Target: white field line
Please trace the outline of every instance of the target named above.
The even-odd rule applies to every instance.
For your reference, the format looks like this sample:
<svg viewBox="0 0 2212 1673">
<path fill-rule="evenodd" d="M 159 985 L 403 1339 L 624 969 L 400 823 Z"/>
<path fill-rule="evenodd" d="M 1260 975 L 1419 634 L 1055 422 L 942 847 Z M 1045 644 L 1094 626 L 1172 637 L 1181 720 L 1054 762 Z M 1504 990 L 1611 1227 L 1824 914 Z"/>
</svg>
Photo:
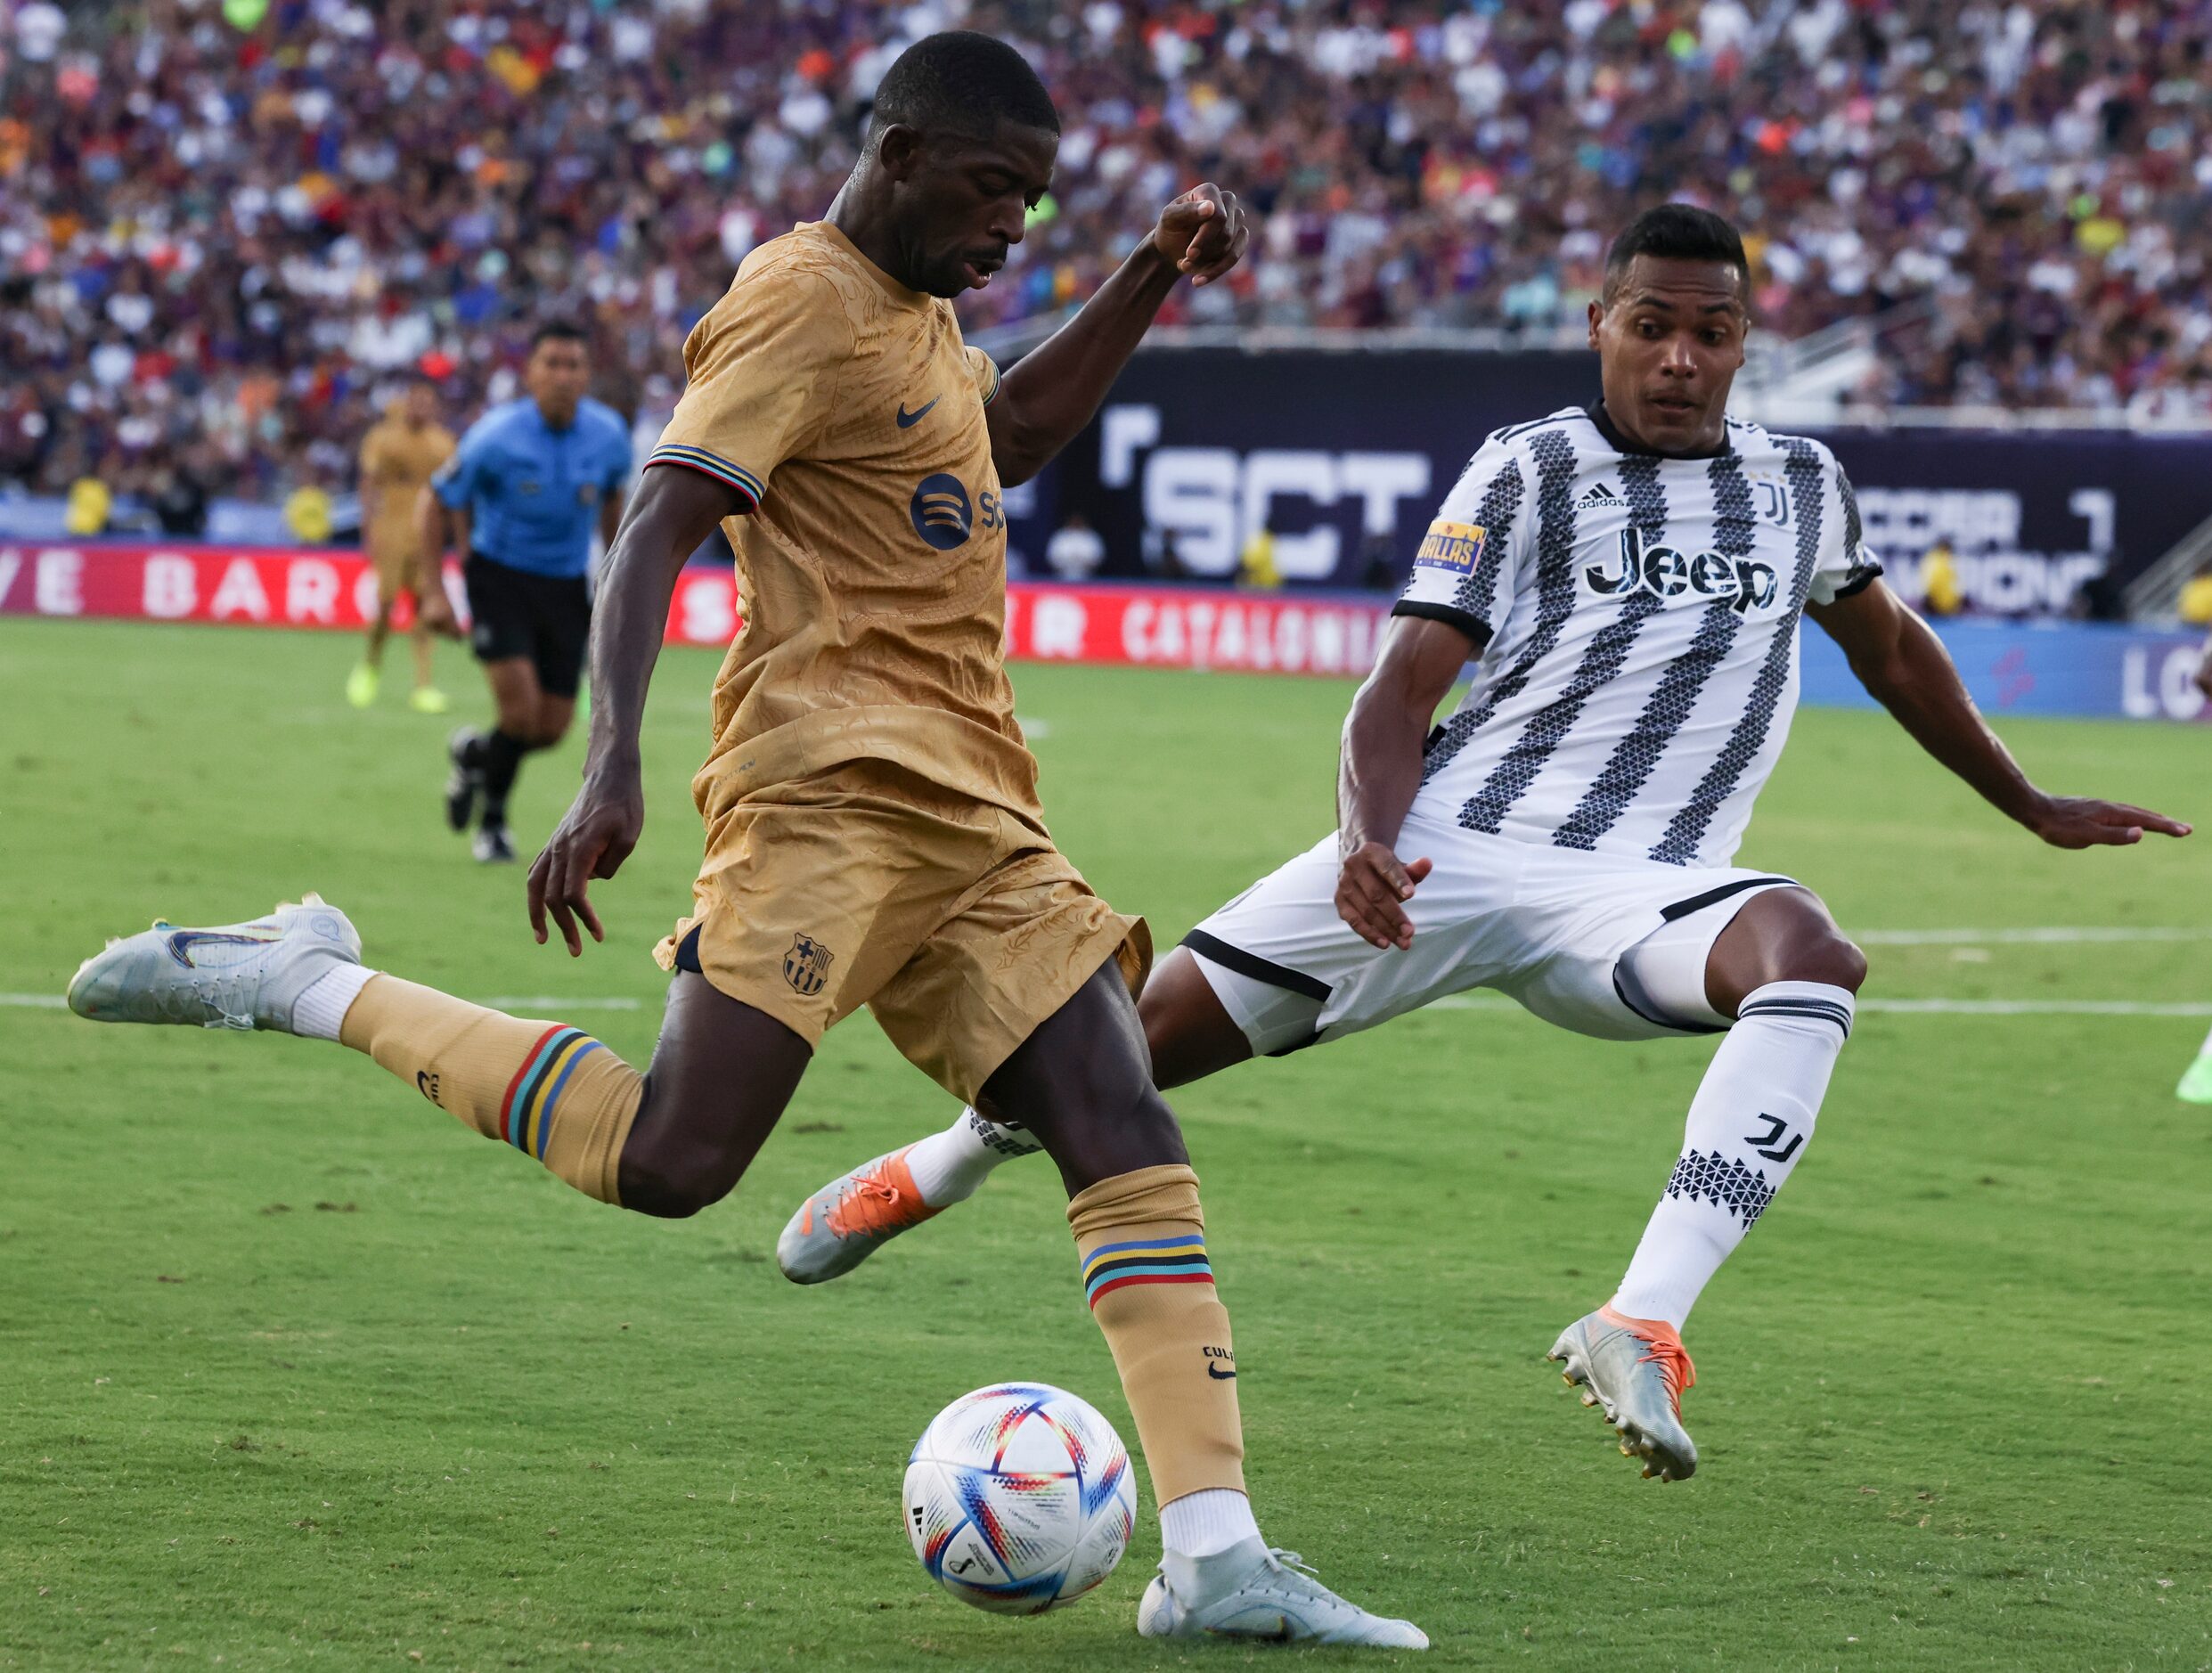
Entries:
<svg viewBox="0 0 2212 1673">
<path fill-rule="evenodd" d="M 607 996 L 494 996 L 477 1002 L 493 1008 L 513 1012 L 578 1010 L 636 1011 L 643 1008 L 644 1001 L 635 997 Z M 0 1008 L 66 1009 L 66 1000 L 61 994 L 0 992 Z"/>
<path fill-rule="evenodd" d="M 2174 1002 L 2020 1000 L 1890 999 L 1860 997 L 1854 1008 L 1859 1013 L 2000 1016 L 2071 1016 L 2212 1018 L 2212 1002 Z M 1469 994 L 1441 997 L 1425 1008 L 1466 1011 L 1521 1012 L 1523 1008 L 1511 999 Z"/>
<path fill-rule="evenodd" d="M 1862 944 L 1904 946 L 2197 943 L 2212 941 L 2212 928 L 2163 926 L 2021 926 L 1979 929 L 1873 929 L 1849 932 Z M 1972 1016 L 2085 1016 L 2212 1017 L 2212 1003 L 2129 1001 L 1911 999 L 1862 998 L 1859 1011 Z M 512 1011 L 636 1011 L 644 1008 L 644 1000 L 626 996 L 502 996 L 481 1000 L 491 1008 Z M 1461 1010 L 1519 1010 L 1511 1000 L 1457 994 L 1433 1002 L 1437 1008 Z M 60 994 L 0 992 L 0 1008 L 64 1009 L 65 1002 Z"/>
<path fill-rule="evenodd" d="M 2212 1002 L 2176 1002 L 2022 1000 L 1886 999 L 1861 997 L 1855 1008 L 1861 1013 L 2002 1016 L 2069 1016 L 2143 1017 L 2212 1018 Z M 495 1008 L 516 1012 L 543 1012 L 554 1015 L 587 1010 L 633 1012 L 645 1008 L 642 1000 L 624 996 L 495 996 L 479 1002 Z M 1523 1008 L 1508 998 L 1459 993 L 1434 1000 L 1425 1009 L 1519 1013 Z M 0 992 L 0 1008 L 64 1009 L 65 1002 L 61 995 Z"/>
<path fill-rule="evenodd" d="M 541 1011 L 556 1012 L 560 1009 L 586 1009 L 613 1011 L 635 1011 L 643 1008 L 643 1001 L 634 997 L 567 997 L 541 996 L 494 996 L 477 1002 L 492 1008 L 511 1012 L 525 1011 Z"/>
<path fill-rule="evenodd" d="M 2212 928 L 2164 927 L 2033 926 L 1983 929 L 1875 929 L 1848 932 L 1859 943 L 1869 945 L 1951 945 L 2194 943 L 2212 940 Z"/>
</svg>

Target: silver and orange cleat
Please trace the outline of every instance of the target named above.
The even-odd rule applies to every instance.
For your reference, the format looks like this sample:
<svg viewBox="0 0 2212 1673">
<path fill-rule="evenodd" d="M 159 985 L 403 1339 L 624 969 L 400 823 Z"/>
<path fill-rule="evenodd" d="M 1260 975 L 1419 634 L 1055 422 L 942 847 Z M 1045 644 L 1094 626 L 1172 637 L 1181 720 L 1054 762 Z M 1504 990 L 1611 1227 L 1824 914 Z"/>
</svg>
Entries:
<svg viewBox="0 0 2212 1673">
<path fill-rule="evenodd" d="M 777 1246 L 778 1265 L 786 1277 L 795 1283 L 809 1285 L 828 1281 L 853 1269 L 883 1244 L 941 1212 L 924 1202 L 904 1159 L 910 1146 L 878 1157 L 837 1178 L 806 1199 L 784 1228 Z"/>
<path fill-rule="evenodd" d="M 1643 1475 L 1668 1481 L 1686 1480 L 1697 1469 L 1697 1449 L 1681 1422 L 1680 1394 L 1695 1383 L 1695 1369 L 1675 1329 L 1662 1321 L 1633 1319 L 1606 1306 L 1570 1326 L 1557 1340 L 1547 1358 L 1563 1364 L 1563 1380 L 1582 1389 L 1582 1404 L 1599 1408 L 1618 1433 L 1621 1454 L 1643 1461 Z"/>
</svg>

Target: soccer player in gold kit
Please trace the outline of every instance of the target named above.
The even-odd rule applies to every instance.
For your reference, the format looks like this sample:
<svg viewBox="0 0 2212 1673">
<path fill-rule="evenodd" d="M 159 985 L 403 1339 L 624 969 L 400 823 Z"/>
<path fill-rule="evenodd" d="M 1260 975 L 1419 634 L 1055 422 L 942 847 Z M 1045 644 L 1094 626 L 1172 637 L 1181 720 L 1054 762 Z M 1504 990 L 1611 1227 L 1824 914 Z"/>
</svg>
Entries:
<svg viewBox="0 0 2212 1673">
<path fill-rule="evenodd" d="M 364 437 L 360 452 L 360 489 L 363 548 L 374 566 L 378 584 L 378 613 L 368 629 L 363 657 L 349 676 L 346 690 L 350 705 L 365 709 L 375 701 L 394 608 L 403 593 L 415 597 L 418 613 L 411 632 L 415 675 L 409 706 L 420 714 L 443 714 L 450 705 L 434 683 L 432 622 L 422 614 L 420 591 L 442 584 L 433 567 L 436 553 L 426 563 L 416 532 L 416 505 L 423 488 L 454 452 L 454 437 L 439 423 L 435 391 L 426 379 L 413 381 Z"/>
<path fill-rule="evenodd" d="M 598 1199 L 666 1218 L 693 1214 L 731 1191 L 789 1100 L 824 1030 L 865 1003 L 902 1053 L 949 1091 L 1021 1122 L 1060 1166 L 1087 1298 L 1114 1355 L 1161 1509 L 1165 1558 L 1138 1612 L 1140 1633 L 1425 1647 L 1418 1628 L 1359 1610 L 1262 1542 L 1245 1495 L 1234 1353 L 1205 1251 L 1198 1190 L 1173 1116 L 1154 1086 L 1132 994 L 1150 959 L 1145 925 L 1099 901 L 1048 835 L 1002 664 L 1006 484 L 1028 478 L 1085 425 L 1177 282 L 1214 282 L 1239 258 L 1247 235 L 1235 196 L 1206 184 L 1180 195 L 1073 322 L 1004 376 L 963 342 L 948 298 L 991 282 L 1052 180 L 1059 120 L 1045 88 L 1016 51 L 986 35 L 933 35 L 902 54 L 879 86 L 862 157 L 825 217 L 756 249 L 685 347 L 688 386 L 607 559 L 592 633 L 592 721 L 583 789 L 529 874 L 530 916 L 542 941 L 549 917 L 573 954 L 604 934 L 587 885 L 616 874 L 645 818 L 637 742 L 646 690 L 680 567 L 719 520 L 737 549 L 747 621 L 714 685 L 713 750 L 693 785 L 707 833 L 691 911 L 657 951 L 673 975 L 662 1037 L 642 1074 L 576 1028 L 510 1017 L 363 967 L 352 925 L 318 899 L 220 930 L 157 926 L 89 960 L 70 987 L 72 1008 L 91 1018 L 257 1026 L 341 1040 L 488 1138 L 505 1139 Z"/>
</svg>

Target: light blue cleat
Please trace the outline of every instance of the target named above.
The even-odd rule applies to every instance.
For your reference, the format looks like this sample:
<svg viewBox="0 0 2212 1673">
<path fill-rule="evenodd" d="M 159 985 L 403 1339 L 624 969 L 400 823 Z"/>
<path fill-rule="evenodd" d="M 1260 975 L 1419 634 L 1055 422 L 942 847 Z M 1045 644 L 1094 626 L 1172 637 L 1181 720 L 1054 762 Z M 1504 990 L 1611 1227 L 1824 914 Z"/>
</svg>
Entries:
<svg viewBox="0 0 2212 1673">
<path fill-rule="evenodd" d="M 1294 1553 L 1271 1549 L 1256 1535 L 1215 1555 L 1193 1560 L 1168 1553 L 1140 1601 L 1137 1630 L 1142 1636 L 1318 1644 L 1414 1650 L 1427 1649 L 1428 1636 L 1410 1622 L 1372 1615 L 1326 1588 Z"/>
<path fill-rule="evenodd" d="M 293 1011 L 299 996 L 336 966 L 360 963 L 361 938 L 345 914 L 310 892 L 299 904 L 282 903 L 265 918 L 214 928 L 182 928 L 159 920 L 147 932 L 116 941 L 79 967 L 67 991 L 69 1008 L 88 1020 L 292 1032 Z"/>
</svg>

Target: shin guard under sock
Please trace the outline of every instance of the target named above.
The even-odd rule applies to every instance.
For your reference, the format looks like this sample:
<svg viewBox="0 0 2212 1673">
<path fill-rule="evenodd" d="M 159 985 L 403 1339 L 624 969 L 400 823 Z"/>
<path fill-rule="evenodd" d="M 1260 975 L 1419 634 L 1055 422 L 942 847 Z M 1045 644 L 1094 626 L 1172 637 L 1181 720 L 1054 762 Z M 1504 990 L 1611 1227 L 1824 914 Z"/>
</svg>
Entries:
<svg viewBox="0 0 2212 1673">
<path fill-rule="evenodd" d="M 1244 1491 L 1242 1437 L 1228 1315 L 1218 1298 L 1205 1250 L 1196 1177 L 1188 1165 L 1146 1168 L 1100 1181 L 1073 1197 L 1067 1208 L 1088 1301 L 1114 1358 L 1159 1505 L 1211 1488 Z"/>
<path fill-rule="evenodd" d="M 1854 995 L 1847 989 L 1816 983 L 1777 981 L 1746 995 L 1692 1103 L 1682 1154 L 1611 1306 L 1631 1318 L 1663 1321 L 1679 1330 L 1698 1294 L 1759 1217 L 1802 1155 L 1853 1016 Z"/>
</svg>

